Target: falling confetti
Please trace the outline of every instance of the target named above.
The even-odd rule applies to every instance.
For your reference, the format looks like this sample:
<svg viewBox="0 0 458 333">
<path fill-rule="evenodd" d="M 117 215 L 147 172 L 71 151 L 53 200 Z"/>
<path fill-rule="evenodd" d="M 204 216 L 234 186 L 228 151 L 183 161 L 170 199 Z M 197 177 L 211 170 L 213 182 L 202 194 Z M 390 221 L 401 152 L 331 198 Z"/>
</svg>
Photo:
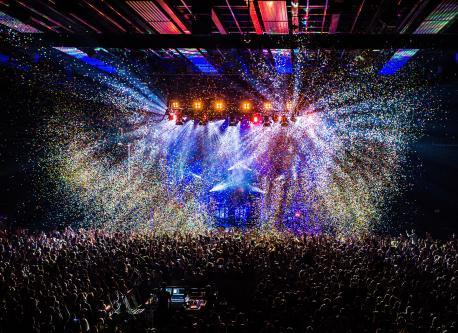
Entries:
<svg viewBox="0 0 458 333">
<path fill-rule="evenodd" d="M 383 215 L 392 200 L 401 194 L 406 185 L 403 165 L 411 143 L 421 134 L 422 126 L 429 116 L 432 107 L 425 102 L 429 90 L 411 79 L 380 79 L 369 60 L 358 59 L 346 69 L 325 73 L 307 66 L 307 57 L 298 57 L 293 76 L 273 72 L 267 63 L 258 63 L 254 68 L 240 68 L 240 76 L 259 90 L 263 100 L 270 100 L 278 111 L 290 95 L 297 118 L 286 127 L 274 122 L 270 128 L 243 123 L 231 127 L 225 119 L 211 121 L 204 127 L 191 120 L 180 127 L 159 115 L 165 114 L 165 96 L 152 92 L 126 68 L 116 77 L 100 74 L 94 77 L 99 88 L 92 96 L 92 100 L 112 104 L 111 111 L 90 120 L 81 116 L 81 106 L 68 104 L 64 99 L 62 108 L 55 112 L 44 132 L 49 138 L 49 154 L 43 163 L 60 191 L 72 202 L 65 207 L 78 211 L 78 225 L 86 227 L 103 227 L 116 230 L 153 229 L 159 232 L 199 232 L 216 226 L 214 185 L 233 182 L 242 189 L 246 186 L 260 189 L 250 208 L 256 217 L 255 226 L 267 230 L 289 230 L 295 232 L 330 232 L 338 234 L 365 234 L 383 222 Z M 255 175 L 248 181 L 243 178 L 230 179 L 230 170 L 243 165 Z M 326 55 L 322 61 L 330 61 Z"/>
</svg>

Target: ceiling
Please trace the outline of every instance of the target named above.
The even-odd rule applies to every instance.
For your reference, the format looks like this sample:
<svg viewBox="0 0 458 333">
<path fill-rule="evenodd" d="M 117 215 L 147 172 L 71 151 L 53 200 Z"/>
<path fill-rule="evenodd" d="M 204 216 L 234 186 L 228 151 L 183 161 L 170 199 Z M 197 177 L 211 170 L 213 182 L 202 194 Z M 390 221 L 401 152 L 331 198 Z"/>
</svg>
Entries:
<svg viewBox="0 0 458 333">
<path fill-rule="evenodd" d="M 289 1 L 277 0 L 272 1 L 250 0 L 124 0 L 60 0 L 8 1 L 2 0 L 0 4 L 0 11 L 22 22 L 25 26 L 40 32 L 75 34 L 91 33 L 96 34 L 110 33 L 131 34 L 214 34 L 218 35 L 283 34 L 340 34 L 344 33 L 359 34 L 415 33 L 419 26 L 425 25 L 423 30 L 417 33 L 456 32 L 456 17 L 458 6 L 454 0 L 293 0 Z M 211 74 L 213 68 L 204 62 L 208 57 L 205 50 L 199 49 L 152 49 L 147 52 L 159 58 L 186 58 L 199 57 Z M 438 15 L 431 23 L 431 15 L 435 10 Z M 448 18 L 444 21 L 444 11 L 448 11 Z M 276 57 L 272 52 L 268 52 L 269 56 Z M 30 32 L 24 28 L 22 32 Z"/>
<path fill-rule="evenodd" d="M 119 34 L 120 38 L 128 38 L 133 34 L 196 35 L 194 34 L 239 36 L 270 35 L 300 35 L 379 34 L 416 34 L 457 33 L 458 2 L 451 0 L 294 0 L 289 1 L 233 0 L 128 0 L 60 0 L 4 1 L 0 3 L 0 25 L 23 33 L 76 34 Z M 172 77 L 177 75 L 222 76 L 226 75 L 243 76 L 239 81 L 247 86 L 254 86 L 257 82 L 250 82 L 250 71 L 256 70 L 265 74 L 270 71 L 287 75 L 293 74 L 296 62 L 300 61 L 303 68 L 323 68 L 329 65 L 355 64 L 345 59 L 365 59 L 376 57 L 379 61 L 377 72 L 382 75 L 392 75 L 405 65 L 411 57 L 418 57 L 416 49 L 383 50 L 357 50 L 345 51 L 334 49 L 250 49 L 186 48 L 112 49 L 64 47 L 55 49 L 109 74 L 117 73 L 114 62 L 134 66 L 142 64 L 140 72 L 148 74 L 150 78 L 155 76 Z M 172 79 L 166 84 L 176 91 L 180 85 Z"/>
<path fill-rule="evenodd" d="M 35 1 L 1 1 L 1 10 L 42 31 L 75 33 L 90 32 L 100 33 L 104 32 L 182 34 L 197 33 L 233 34 L 292 33 L 383 33 L 407 32 L 415 28 L 415 23 L 421 22 L 440 1 L 392 0 L 371 1 L 367 0 L 303 0 L 281 1 L 223 0 L 153 0 L 147 1 L 135 0 L 129 1 L 111 0 L 107 1 L 79 0 L 57 0 L 51 1 L 37 0 Z"/>
</svg>

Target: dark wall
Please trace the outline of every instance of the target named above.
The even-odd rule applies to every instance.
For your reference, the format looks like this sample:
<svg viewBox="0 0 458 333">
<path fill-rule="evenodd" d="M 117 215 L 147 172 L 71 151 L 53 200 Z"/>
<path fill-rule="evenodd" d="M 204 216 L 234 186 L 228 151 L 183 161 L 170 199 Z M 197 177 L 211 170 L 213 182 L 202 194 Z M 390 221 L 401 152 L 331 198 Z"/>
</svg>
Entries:
<svg viewBox="0 0 458 333">
<path fill-rule="evenodd" d="M 457 92 L 458 82 L 439 84 L 434 90 L 440 101 L 441 105 L 434 119 L 426 127 L 425 135 L 413 146 L 412 161 L 419 166 L 412 169 L 412 186 L 403 199 L 406 204 L 407 218 L 413 221 L 418 230 L 429 231 L 438 236 L 445 236 L 454 232 L 458 232 L 458 96 Z"/>
<path fill-rule="evenodd" d="M 5 216 L 17 223 L 30 223 L 41 215 L 47 204 L 38 196 L 34 187 L 34 180 L 42 176 L 37 164 L 37 159 L 43 152 L 44 145 L 38 134 L 38 130 L 47 111 L 54 104 L 54 99 L 42 89 L 36 86 L 33 81 L 27 82 L 30 78 L 22 71 L 18 71 L 1 69 L 0 102 L 2 115 L 0 125 L 0 191 L 1 195 L 0 204 L 0 215 Z"/>
</svg>

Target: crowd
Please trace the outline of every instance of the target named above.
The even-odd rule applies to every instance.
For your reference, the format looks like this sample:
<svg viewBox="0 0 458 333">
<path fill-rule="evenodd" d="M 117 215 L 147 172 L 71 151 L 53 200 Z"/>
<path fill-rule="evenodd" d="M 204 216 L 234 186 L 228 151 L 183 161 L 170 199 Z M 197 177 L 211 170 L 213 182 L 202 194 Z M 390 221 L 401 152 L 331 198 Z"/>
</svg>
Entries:
<svg viewBox="0 0 458 333">
<path fill-rule="evenodd" d="M 458 332 L 458 241 L 452 236 L 447 242 L 425 237 L 401 237 L 393 238 L 374 236 L 356 239 L 340 239 L 324 235 L 295 237 L 287 234 L 265 235 L 257 233 L 215 232 L 197 236 L 179 234 L 170 236 L 147 233 L 113 233 L 96 230 L 65 230 L 45 233 L 0 231 L 0 332 L 191 332 L 195 333 L 226 332 L 268 333 L 331 332 L 436 332 L 447 333 Z M 207 292 L 207 307 L 199 311 L 189 311 L 171 306 L 169 293 L 163 287 L 167 285 L 180 285 L 206 288 Z"/>
</svg>

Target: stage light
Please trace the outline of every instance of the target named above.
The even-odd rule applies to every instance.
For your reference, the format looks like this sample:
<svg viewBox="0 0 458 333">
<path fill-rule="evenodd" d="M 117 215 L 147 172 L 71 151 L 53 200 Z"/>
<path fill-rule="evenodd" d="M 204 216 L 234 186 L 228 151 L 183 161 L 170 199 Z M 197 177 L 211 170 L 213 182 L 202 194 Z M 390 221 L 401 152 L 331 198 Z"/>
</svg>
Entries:
<svg viewBox="0 0 458 333">
<path fill-rule="evenodd" d="M 268 127 L 272 125 L 271 124 L 269 116 L 264 116 L 263 119 L 263 125 L 264 127 Z"/>
<path fill-rule="evenodd" d="M 230 116 L 229 119 L 229 126 L 236 126 L 238 122 L 238 120 L 236 116 Z"/>
<path fill-rule="evenodd" d="M 273 122 L 276 123 L 278 122 L 279 118 L 277 114 L 274 114 L 272 117 Z"/>
<path fill-rule="evenodd" d="M 202 110 L 203 105 L 204 104 L 200 101 L 197 100 L 193 102 L 193 108 L 195 111 L 199 111 Z"/>
<path fill-rule="evenodd" d="M 289 112 L 290 111 L 293 109 L 293 103 L 290 101 L 286 103 L 286 108 Z"/>
<path fill-rule="evenodd" d="M 171 109 L 174 109 L 175 110 L 180 108 L 180 103 L 177 101 L 172 101 L 170 105 L 171 105 Z"/>
<path fill-rule="evenodd" d="M 254 114 L 251 119 L 251 122 L 256 125 L 260 124 L 262 120 L 262 119 L 261 115 L 258 114 Z"/>
<path fill-rule="evenodd" d="M 222 111 L 224 108 L 224 102 L 219 100 L 215 102 L 215 110 L 220 111 Z"/>
<path fill-rule="evenodd" d="M 292 122 L 296 122 L 297 119 L 295 115 L 292 115 L 290 118 L 290 119 Z"/>
<path fill-rule="evenodd" d="M 282 115 L 280 121 L 281 126 L 285 127 L 288 126 L 288 120 L 286 116 L 287 115 Z"/>
<path fill-rule="evenodd" d="M 264 110 L 267 111 L 271 111 L 272 109 L 272 104 L 269 102 L 265 102 L 264 105 Z"/>
<path fill-rule="evenodd" d="M 244 101 L 241 106 L 243 111 L 246 112 L 250 111 L 252 107 L 251 103 L 248 101 Z"/>
</svg>

